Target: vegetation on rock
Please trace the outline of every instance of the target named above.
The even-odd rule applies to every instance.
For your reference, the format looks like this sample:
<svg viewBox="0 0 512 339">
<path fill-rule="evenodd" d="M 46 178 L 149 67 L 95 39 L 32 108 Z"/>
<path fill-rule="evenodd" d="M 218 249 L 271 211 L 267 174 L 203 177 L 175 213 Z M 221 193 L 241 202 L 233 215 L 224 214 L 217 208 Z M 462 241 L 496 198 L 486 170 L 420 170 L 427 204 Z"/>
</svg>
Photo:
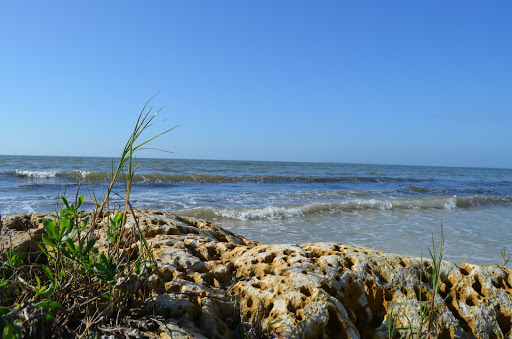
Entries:
<svg viewBox="0 0 512 339">
<path fill-rule="evenodd" d="M 91 194 L 96 208 L 92 216 L 85 217 L 81 207 L 85 196 L 76 196 L 73 204 L 62 196 L 63 206 L 53 219 L 43 220 L 44 231 L 36 241 L 40 251 L 25 254 L 23 260 L 20 254 L 7 249 L 0 268 L 0 331 L 4 338 L 62 336 L 87 336 L 101 332 L 101 328 L 107 326 L 121 326 L 120 320 L 128 310 L 144 303 L 150 294 L 149 278 L 156 269 L 156 263 L 138 224 L 130 200 L 130 194 L 136 169 L 134 153 L 149 142 L 171 130 L 165 131 L 139 143 L 140 135 L 152 125 L 157 113 L 150 115 L 152 109 L 146 110 L 149 100 L 143 108 L 119 159 L 117 167 L 112 172 L 111 180 L 104 197 L 99 201 Z M 124 184 L 124 210 L 105 211 L 109 206 L 115 183 L 121 176 Z M 106 244 L 98 247 L 97 240 L 103 236 L 98 231 L 98 223 L 109 219 L 102 230 L 107 236 Z M 130 225 L 126 223 L 128 214 L 132 214 L 135 222 Z"/>
</svg>

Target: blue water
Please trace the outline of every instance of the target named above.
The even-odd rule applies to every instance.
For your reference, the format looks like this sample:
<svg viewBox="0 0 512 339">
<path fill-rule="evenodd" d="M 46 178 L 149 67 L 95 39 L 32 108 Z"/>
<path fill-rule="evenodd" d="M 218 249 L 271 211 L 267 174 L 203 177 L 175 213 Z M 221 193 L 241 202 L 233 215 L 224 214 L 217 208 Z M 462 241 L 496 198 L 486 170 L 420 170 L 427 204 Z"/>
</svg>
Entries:
<svg viewBox="0 0 512 339">
<path fill-rule="evenodd" d="M 255 240 L 267 243 L 296 243 L 329 241 L 366 246 L 414 256 L 427 255 L 433 232 L 439 233 L 441 223 L 445 225 L 447 250 L 444 257 L 457 263 L 468 262 L 489 265 L 501 263 L 500 251 L 504 249 L 512 254 L 512 169 L 494 169 L 311 163 L 154 159 L 138 159 L 139 167 L 130 200 L 136 207 L 172 211 L 182 215 L 208 219 L 223 227 Z M 86 194 L 86 209 L 94 208 L 89 195 L 92 191 L 100 199 L 109 181 L 113 159 L 105 158 L 5 156 L 0 156 L 0 213 L 4 215 L 31 212 L 52 212 L 56 210 L 59 194 L 74 197 L 80 182 L 80 194 Z M 118 182 L 114 191 L 123 197 L 124 186 Z M 111 208 L 124 204 L 121 198 L 115 198 Z"/>
</svg>

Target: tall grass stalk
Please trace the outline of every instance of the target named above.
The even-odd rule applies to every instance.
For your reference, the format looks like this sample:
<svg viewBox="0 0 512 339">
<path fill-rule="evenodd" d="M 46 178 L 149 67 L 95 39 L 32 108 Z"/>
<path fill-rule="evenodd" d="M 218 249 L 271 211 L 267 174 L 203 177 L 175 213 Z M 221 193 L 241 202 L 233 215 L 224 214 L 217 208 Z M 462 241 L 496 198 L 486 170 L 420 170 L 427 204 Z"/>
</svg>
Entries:
<svg viewBox="0 0 512 339">
<path fill-rule="evenodd" d="M 422 287 L 423 276 L 427 275 L 423 267 L 426 262 L 421 255 L 420 262 L 420 274 L 418 284 L 419 298 L 419 323 L 417 329 L 412 323 L 408 316 L 404 314 L 408 322 L 408 327 L 397 327 L 398 314 L 393 315 L 395 305 L 391 304 L 388 319 L 388 334 L 389 338 L 393 338 L 399 331 L 405 330 L 407 334 L 403 335 L 404 337 L 415 338 L 432 338 L 433 333 L 436 326 L 436 318 L 441 307 L 445 304 L 447 300 L 460 283 L 460 281 L 452 288 L 441 302 L 435 302 L 438 298 L 440 285 L 442 284 L 442 278 L 441 273 L 442 269 L 443 257 L 445 249 L 445 236 L 443 223 L 441 223 L 441 230 L 439 242 L 437 241 L 434 233 L 432 233 L 432 247 L 428 249 L 431 262 L 431 270 L 429 282 L 428 296 L 424 301 L 422 295 L 423 285 Z"/>
<path fill-rule="evenodd" d="M 133 130 L 126 143 L 120 157 L 116 168 L 112 170 L 111 180 L 106 193 L 103 199 L 100 203 L 95 202 L 97 207 L 94 213 L 91 230 L 92 232 L 97 225 L 98 218 L 102 213 L 109 202 L 112 191 L 120 175 L 122 175 L 125 188 L 125 203 L 123 225 L 125 224 L 129 203 L 129 199 L 134 178 L 135 172 L 139 165 L 135 165 L 135 160 L 134 153 L 145 145 L 157 138 L 171 131 L 176 127 L 171 128 L 137 144 L 137 142 L 143 132 L 153 125 L 153 121 L 160 112 L 162 108 L 150 116 L 153 109 L 152 107 L 146 111 L 147 106 L 150 102 L 158 93 L 157 93 L 147 101 L 143 107 Z M 125 166 L 128 166 L 128 176 L 124 175 Z"/>
<path fill-rule="evenodd" d="M 440 307 L 443 305 L 445 300 L 437 305 L 436 305 L 435 300 L 439 293 L 439 287 L 441 275 L 441 268 L 444 250 L 444 231 L 443 224 L 441 224 L 441 231 L 439 245 L 438 247 L 434 232 L 432 235 L 432 249 L 428 248 L 432 264 L 432 272 L 430 278 L 430 295 L 428 300 L 422 300 L 421 285 L 420 286 L 419 300 L 420 306 L 420 325 L 416 335 L 419 339 L 424 327 L 426 324 L 426 338 L 430 339 L 435 316 Z M 423 273 L 423 259 L 420 268 L 420 284 L 421 284 Z"/>
</svg>

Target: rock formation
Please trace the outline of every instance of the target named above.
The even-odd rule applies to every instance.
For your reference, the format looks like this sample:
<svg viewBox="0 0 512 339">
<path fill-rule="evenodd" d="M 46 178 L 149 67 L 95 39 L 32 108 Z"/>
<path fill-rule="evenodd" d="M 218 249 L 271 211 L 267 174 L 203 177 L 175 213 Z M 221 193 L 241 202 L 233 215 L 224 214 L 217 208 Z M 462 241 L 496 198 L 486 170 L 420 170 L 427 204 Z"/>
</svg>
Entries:
<svg viewBox="0 0 512 339">
<path fill-rule="evenodd" d="M 420 320 L 420 298 L 425 301 L 430 294 L 432 261 L 386 253 L 369 248 L 331 243 L 266 245 L 251 241 L 208 222 L 179 217 L 171 213 L 152 211 L 139 211 L 139 223 L 158 263 L 158 274 L 153 277 L 154 297 L 146 307 L 163 317 L 159 329 L 152 332 L 160 337 L 185 338 L 236 338 L 240 336 L 235 329 L 247 321 L 254 324 L 248 331 L 264 331 L 269 337 L 284 338 L 387 338 L 390 316 L 398 328 L 412 327 L 417 330 Z M 502 338 L 512 336 L 512 271 L 508 269 L 463 264 L 459 267 L 449 262 L 442 262 L 440 289 L 433 305 L 440 305 L 434 320 L 434 335 L 441 338 Z M 43 231 L 41 222 L 48 215 L 35 214 L 4 217 L 0 241 L 0 249 L 4 251 L 10 248 L 19 253 L 30 253 Z M 399 332 L 405 336 L 409 331 L 404 329 Z M 129 218 L 127 228 L 134 221 Z"/>
</svg>

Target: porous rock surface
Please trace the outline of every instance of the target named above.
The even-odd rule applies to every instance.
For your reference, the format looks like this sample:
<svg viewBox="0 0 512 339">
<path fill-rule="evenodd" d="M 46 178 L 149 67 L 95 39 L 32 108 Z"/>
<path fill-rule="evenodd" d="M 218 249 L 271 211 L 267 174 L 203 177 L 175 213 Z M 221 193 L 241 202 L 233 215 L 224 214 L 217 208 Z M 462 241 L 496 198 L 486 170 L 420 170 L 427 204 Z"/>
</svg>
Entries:
<svg viewBox="0 0 512 339">
<path fill-rule="evenodd" d="M 250 322 L 263 329 L 270 337 L 283 338 L 386 338 L 388 334 L 388 318 L 396 319 L 397 327 L 419 328 L 420 299 L 426 300 L 430 290 L 432 263 L 428 260 L 386 253 L 363 247 L 330 243 L 305 244 L 265 245 L 249 240 L 205 221 L 179 217 L 171 213 L 154 211 L 139 211 L 139 225 L 158 263 L 158 274 L 153 277 L 154 297 L 146 307 L 162 317 L 158 331 L 146 334 L 163 338 L 238 338 L 243 323 Z M 463 264 L 459 267 L 449 262 L 442 262 L 440 290 L 434 305 L 441 305 L 435 318 L 433 335 L 442 338 L 502 338 L 512 336 L 512 270 Z M 49 215 L 33 214 L 4 217 L 1 230 L 0 251 L 11 249 L 19 253 L 30 253 L 43 232 L 41 221 Z M 129 219 L 126 227 L 133 227 L 134 220 Z M 99 244 L 105 237 L 99 233 Z"/>
</svg>

